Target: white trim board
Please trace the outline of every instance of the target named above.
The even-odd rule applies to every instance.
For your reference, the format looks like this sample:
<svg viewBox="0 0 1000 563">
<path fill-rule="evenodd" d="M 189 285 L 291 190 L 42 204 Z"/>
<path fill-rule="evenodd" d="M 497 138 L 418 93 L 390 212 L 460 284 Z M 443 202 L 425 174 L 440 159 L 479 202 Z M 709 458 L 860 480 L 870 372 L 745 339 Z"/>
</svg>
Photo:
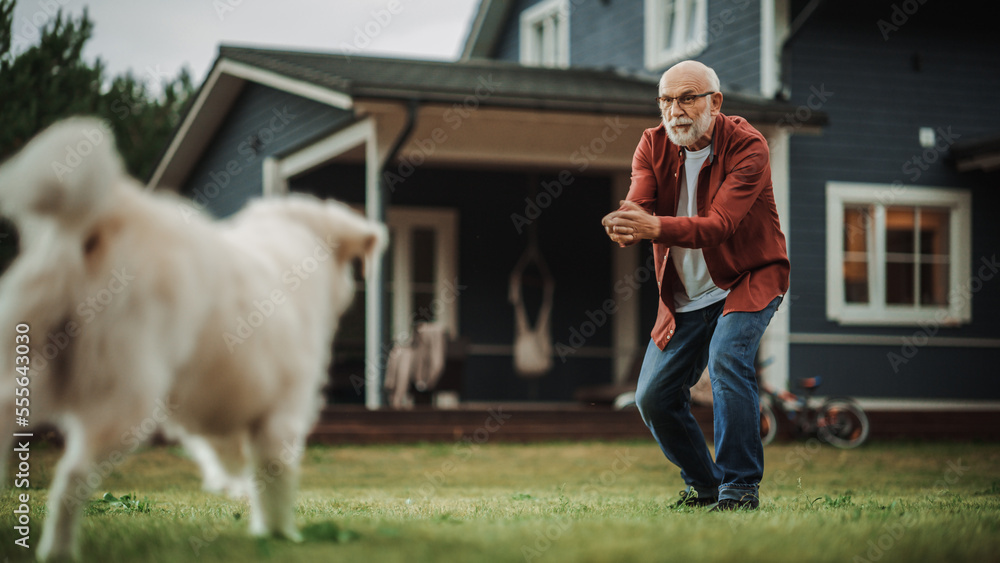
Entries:
<svg viewBox="0 0 1000 563">
<path fill-rule="evenodd" d="M 223 74 L 221 66 L 216 66 L 206 79 L 203 87 L 180 125 L 176 134 L 171 141 L 147 185 L 147 189 L 150 190 L 158 188 L 166 172 L 194 125 L 196 118 L 201 114 L 210 96 L 215 93 Z M 234 92 L 230 92 L 230 98 L 235 99 L 241 87 L 237 87 Z M 214 121 L 221 122 L 222 117 L 218 116 Z M 172 189 L 178 189 L 179 186 L 168 186 Z M 207 140 L 202 144 L 207 144 Z"/>
<path fill-rule="evenodd" d="M 952 399 L 901 399 L 853 397 L 858 404 L 867 411 L 996 411 L 1000 411 L 1000 401 Z"/>
<path fill-rule="evenodd" d="M 221 59 L 215 65 L 158 164 L 147 185 L 147 189 L 166 187 L 177 190 L 178 179 L 171 176 L 183 176 L 187 172 L 172 172 L 170 178 L 166 178 L 171 170 L 178 166 L 177 160 L 186 158 L 197 159 L 210 141 L 215 131 L 228 113 L 229 108 L 247 81 L 260 84 L 345 110 L 354 108 L 354 101 L 350 96 L 319 86 L 231 60 Z M 194 141 L 190 140 L 196 129 L 198 134 Z"/>
<path fill-rule="evenodd" d="M 790 157 L 789 153 L 791 130 L 781 127 L 762 127 L 761 131 L 767 139 L 769 146 L 773 195 L 781 227 L 786 240 L 786 248 L 793 265 L 795 259 L 791 256 L 790 233 Z M 789 339 L 791 311 L 791 301 L 785 301 L 777 310 L 771 320 L 760 342 L 760 354 L 769 364 L 762 370 L 761 375 L 767 384 L 780 388 L 787 387 L 789 379 Z M 785 297 L 795 291 L 794 286 L 790 286 Z"/>
<path fill-rule="evenodd" d="M 513 345 L 506 344 L 470 343 L 466 350 L 468 355 L 473 356 L 513 356 Z M 567 360 L 578 358 L 591 358 L 614 359 L 615 355 L 615 350 L 611 347 L 585 346 L 574 350 L 572 354 L 567 354 Z M 556 360 L 561 362 L 557 355 Z M 553 343 L 558 345 L 558 341 Z"/>
<path fill-rule="evenodd" d="M 929 336 L 923 329 L 919 329 L 914 334 L 903 336 L 885 335 L 841 334 L 807 333 L 792 333 L 789 338 L 790 343 L 795 344 L 870 346 L 894 346 L 911 345 L 918 346 L 915 342 L 919 340 L 919 347 L 966 348 L 1000 348 L 1000 339 L 935 336 Z"/>
<path fill-rule="evenodd" d="M 641 290 L 624 285 L 629 291 L 620 296 L 616 289 L 619 283 L 636 277 L 645 266 L 640 264 L 640 245 L 632 245 L 625 248 L 612 248 L 612 256 L 611 283 L 618 306 L 618 313 L 612 316 L 612 348 L 614 352 L 612 379 L 616 384 L 625 383 L 632 375 L 632 369 L 637 355 L 643 352 L 644 339 L 640 329 L 641 312 L 639 295 Z M 626 197 L 630 187 L 630 175 L 624 171 L 613 175 L 610 198 L 607 209 L 616 209 L 621 201 Z M 655 277 L 654 272 L 648 272 L 650 279 Z"/>
<path fill-rule="evenodd" d="M 306 82 L 239 62 L 223 59 L 219 64 L 220 71 L 232 76 L 257 83 L 342 109 L 352 109 L 354 100 L 348 95 Z"/>
<path fill-rule="evenodd" d="M 280 159 L 278 165 L 281 176 L 286 181 L 291 178 L 321 165 L 341 154 L 362 144 L 374 142 L 375 138 L 375 124 L 371 118 L 366 118 L 333 133 L 326 137 Z"/>
</svg>

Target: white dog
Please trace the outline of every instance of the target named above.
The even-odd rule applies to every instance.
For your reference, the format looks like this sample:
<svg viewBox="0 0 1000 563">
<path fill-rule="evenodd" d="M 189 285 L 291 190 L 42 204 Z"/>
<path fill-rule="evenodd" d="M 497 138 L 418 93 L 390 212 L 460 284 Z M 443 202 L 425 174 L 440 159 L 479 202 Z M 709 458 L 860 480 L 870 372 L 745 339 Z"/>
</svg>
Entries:
<svg viewBox="0 0 1000 563">
<path fill-rule="evenodd" d="M 15 222 L 21 234 L 21 253 L 0 281 L 0 468 L 5 468 L 12 434 L 27 430 L 14 425 L 16 380 L 28 373 L 28 400 L 17 404 L 32 426 L 51 421 L 64 433 L 66 447 L 49 492 L 48 512 L 37 554 L 42 559 L 76 555 L 75 531 L 81 507 L 117 465 L 158 427 L 187 445 L 200 465 L 208 487 L 244 487 L 251 504 L 251 532 L 300 539 L 293 519 L 296 477 L 304 440 L 317 419 L 338 320 L 354 296 L 352 261 L 379 257 L 386 243 L 387 230 L 339 203 L 304 196 L 259 200 L 229 220 L 213 222 L 179 198 L 149 193 L 125 174 L 110 132 L 96 119 L 74 118 L 48 128 L 0 168 L 0 209 Z"/>
</svg>

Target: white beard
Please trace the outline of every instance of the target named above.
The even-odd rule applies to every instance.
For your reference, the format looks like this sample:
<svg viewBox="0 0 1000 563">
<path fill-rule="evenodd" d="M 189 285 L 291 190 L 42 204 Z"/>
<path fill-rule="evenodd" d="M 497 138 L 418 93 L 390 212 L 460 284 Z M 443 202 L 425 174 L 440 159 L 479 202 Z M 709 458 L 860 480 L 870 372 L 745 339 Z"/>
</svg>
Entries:
<svg viewBox="0 0 1000 563">
<path fill-rule="evenodd" d="M 685 117 L 678 117 L 668 121 L 664 115 L 663 121 L 666 127 L 668 137 L 675 145 L 686 147 L 695 143 L 703 136 L 710 126 L 711 120 L 711 113 L 707 107 L 696 119 L 692 119 Z M 676 125 L 685 125 L 687 124 L 692 125 L 686 133 L 675 129 Z"/>
</svg>

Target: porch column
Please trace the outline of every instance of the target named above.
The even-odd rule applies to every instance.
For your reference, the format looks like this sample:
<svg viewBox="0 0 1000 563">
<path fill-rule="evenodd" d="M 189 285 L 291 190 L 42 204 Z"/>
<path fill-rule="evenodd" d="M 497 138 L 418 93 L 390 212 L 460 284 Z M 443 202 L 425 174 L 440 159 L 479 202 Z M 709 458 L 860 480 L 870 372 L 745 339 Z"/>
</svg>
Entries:
<svg viewBox="0 0 1000 563">
<path fill-rule="evenodd" d="M 640 326 L 640 300 L 637 290 L 620 296 L 615 291 L 616 284 L 628 276 L 635 278 L 639 265 L 640 245 L 633 245 L 625 248 L 612 248 L 612 278 L 611 282 L 612 296 L 617 306 L 617 314 L 612 317 L 613 383 L 620 384 L 626 382 L 629 378 L 635 355 L 641 345 L 639 332 Z M 612 176 L 609 211 L 618 208 L 619 202 L 626 197 L 630 184 L 630 173 L 617 173 Z"/>
<path fill-rule="evenodd" d="M 381 153 L 377 141 L 379 137 L 374 117 L 366 117 L 281 159 L 267 158 L 263 164 L 263 194 L 267 196 L 283 194 L 289 192 L 289 178 L 313 170 L 352 149 L 364 144 L 366 171 L 365 178 L 366 214 L 369 219 L 384 221 L 385 207 L 380 188 L 380 175 Z M 383 299 L 381 290 L 384 286 L 381 259 L 366 265 L 366 291 L 365 310 L 366 314 L 365 343 L 365 403 L 368 408 L 373 409 L 380 407 L 382 402 L 382 376 L 387 350 L 383 353 L 382 339 L 383 329 Z"/>
<path fill-rule="evenodd" d="M 281 162 L 276 157 L 266 157 L 262 164 L 262 194 L 265 198 L 270 197 L 287 195 L 289 190 L 287 177 L 283 176 Z"/>
<path fill-rule="evenodd" d="M 762 371 L 762 377 L 767 384 L 778 389 L 787 389 L 789 380 L 789 349 L 790 315 L 793 299 L 792 287 L 790 287 L 782 303 L 772 319 L 761 341 L 759 354 L 762 361 L 769 363 Z M 776 127 L 770 130 L 764 129 L 769 144 L 773 191 L 780 223 L 786 239 L 786 247 L 789 243 L 790 223 L 789 151 L 790 133 L 786 128 Z"/>
<path fill-rule="evenodd" d="M 368 409 L 379 409 L 382 404 L 382 376 L 388 351 L 383 352 L 382 338 L 383 332 L 383 259 L 377 259 L 367 265 L 366 279 L 365 326 L 365 404 Z M 381 161 L 377 139 L 377 127 L 372 127 L 365 146 L 365 173 L 366 195 L 365 205 L 366 215 L 370 220 L 383 222 L 385 218 L 385 203 L 382 197 L 380 182 Z"/>
</svg>

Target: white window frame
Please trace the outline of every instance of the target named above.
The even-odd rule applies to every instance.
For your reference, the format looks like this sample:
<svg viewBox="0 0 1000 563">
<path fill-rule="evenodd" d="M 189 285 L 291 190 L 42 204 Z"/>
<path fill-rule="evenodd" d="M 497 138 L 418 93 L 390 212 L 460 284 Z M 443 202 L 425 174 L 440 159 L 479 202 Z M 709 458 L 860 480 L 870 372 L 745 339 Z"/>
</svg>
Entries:
<svg viewBox="0 0 1000 563">
<path fill-rule="evenodd" d="M 645 67 L 650 70 L 657 70 L 679 61 L 692 58 L 700 54 L 707 48 L 708 28 L 708 0 L 695 0 L 694 28 L 693 36 L 688 28 L 689 18 L 687 0 L 644 0 L 645 24 L 644 44 L 645 48 Z M 668 9 L 675 13 L 672 19 L 671 44 L 666 44 L 667 34 L 663 24 Z M 686 39 L 690 34 L 694 38 L 690 40 Z"/>
<path fill-rule="evenodd" d="M 390 250 L 393 267 L 392 291 L 393 309 L 392 329 L 394 339 L 410 332 L 413 325 L 412 275 L 411 271 L 412 243 L 412 231 L 418 227 L 434 230 L 436 243 L 435 284 L 434 291 L 438 314 L 437 322 L 442 322 L 453 335 L 459 335 L 458 316 L 458 299 L 457 290 L 454 286 L 457 278 L 457 245 L 458 213 L 456 209 L 394 206 L 387 209 L 386 223 L 393 235 L 390 245 Z"/>
<path fill-rule="evenodd" d="M 826 186 L 827 298 L 827 318 L 843 325 L 916 325 L 928 323 L 955 325 L 971 322 L 971 295 L 969 291 L 968 274 L 972 267 L 971 246 L 971 193 L 967 190 L 936 187 L 918 187 L 899 184 L 873 184 L 828 182 Z M 886 257 L 886 206 L 929 206 L 949 209 L 949 281 L 948 302 L 946 306 L 898 305 L 885 303 Z M 870 258 L 868 262 L 869 304 L 845 303 L 843 233 L 844 207 L 853 205 L 869 205 L 873 207 L 874 236 L 868 242 Z"/>
<path fill-rule="evenodd" d="M 569 0 L 545 0 L 521 12 L 520 20 L 520 63 L 524 65 L 564 68 L 570 65 Z M 538 26 L 542 26 L 543 32 L 540 39 L 534 31 Z"/>
</svg>

